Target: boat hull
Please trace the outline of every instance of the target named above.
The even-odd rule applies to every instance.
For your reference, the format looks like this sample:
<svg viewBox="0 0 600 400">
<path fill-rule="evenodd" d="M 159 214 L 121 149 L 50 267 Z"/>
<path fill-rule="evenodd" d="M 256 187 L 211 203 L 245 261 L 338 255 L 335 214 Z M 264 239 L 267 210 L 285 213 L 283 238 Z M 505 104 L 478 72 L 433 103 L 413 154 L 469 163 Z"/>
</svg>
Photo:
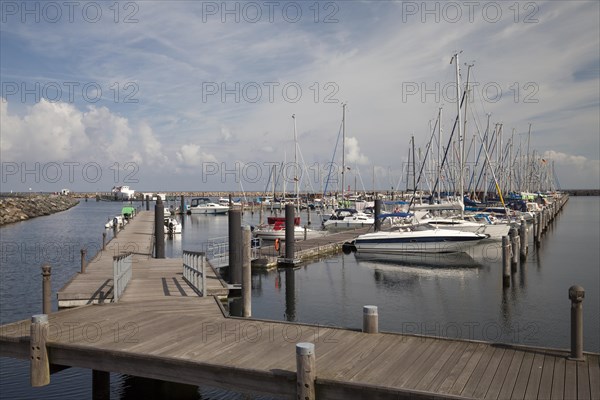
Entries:
<svg viewBox="0 0 600 400">
<path fill-rule="evenodd" d="M 190 213 L 193 214 L 225 214 L 229 211 L 229 207 L 221 206 L 216 206 L 214 207 L 191 207 L 190 209 Z"/>
<path fill-rule="evenodd" d="M 354 242 L 357 252 L 365 253 L 388 254 L 423 253 L 444 253 L 463 252 L 487 237 L 484 235 L 465 232 L 436 229 L 437 230 L 418 232 L 384 232 L 372 233 L 359 236 Z"/>
</svg>

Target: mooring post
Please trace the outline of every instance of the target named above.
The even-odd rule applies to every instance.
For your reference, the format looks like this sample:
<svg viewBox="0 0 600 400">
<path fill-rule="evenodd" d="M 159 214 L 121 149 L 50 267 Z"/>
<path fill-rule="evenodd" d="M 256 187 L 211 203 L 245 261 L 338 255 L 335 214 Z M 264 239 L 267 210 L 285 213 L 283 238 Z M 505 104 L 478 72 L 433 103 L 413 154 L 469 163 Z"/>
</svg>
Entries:
<svg viewBox="0 0 600 400">
<path fill-rule="evenodd" d="M 302 342 L 296 344 L 296 355 L 297 377 L 297 399 L 308 400 L 315 400 L 315 382 L 316 376 L 315 353 L 315 347 L 313 343 Z"/>
<path fill-rule="evenodd" d="M 114 219 L 113 220 L 113 227 L 112 225 L 113 231 L 113 238 L 116 238 L 118 233 L 118 222 L 116 218 Z"/>
<path fill-rule="evenodd" d="M 48 385 L 50 382 L 50 375 L 49 360 L 46 345 L 46 340 L 48 336 L 49 324 L 47 314 L 32 315 L 30 330 L 30 383 L 32 387 L 38 387 Z"/>
<path fill-rule="evenodd" d="M 519 259 L 519 248 L 517 230 L 514 228 L 510 228 L 509 233 L 510 242 L 511 248 L 511 271 L 514 272 L 517 270 L 517 267 Z"/>
<path fill-rule="evenodd" d="M 146 211 L 149 211 L 149 200 L 150 196 L 148 195 L 145 196 Z"/>
<path fill-rule="evenodd" d="M 311 216 L 310 207 L 307 206 L 307 225 L 310 226 L 311 224 Z"/>
<path fill-rule="evenodd" d="M 295 226 L 294 221 L 295 217 L 294 204 L 286 204 L 285 207 L 285 258 L 291 261 L 294 259 L 295 247 L 295 241 L 294 228 Z"/>
<path fill-rule="evenodd" d="M 264 219 L 264 207 L 263 202 L 261 202 L 259 210 L 259 225 L 263 225 Z"/>
<path fill-rule="evenodd" d="M 541 221 L 542 217 L 541 216 L 541 211 L 540 213 L 536 213 L 535 216 L 534 222 L 536 227 L 535 228 L 535 241 L 537 246 L 541 246 L 541 235 L 542 231 L 541 226 Z"/>
<path fill-rule="evenodd" d="M 362 331 L 365 333 L 379 333 L 378 326 L 378 310 L 377 306 L 369 305 L 365 305 L 367 306 L 363 306 L 363 327 Z"/>
<path fill-rule="evenodd" d="M 381 211 L 382 201 L 380 198 L 376 198 L 374 204 L 375 219 L 374 226 L 374 231 L 376 232 L 380 231 L 381 227 L 381 219 L 379 218 L 381 214 Z"/>
<path fill-rule="evenodd" d="M 102 250 L 105 250 L 106 246 L 106 232 L 103 232 L 102 235 Z"/>
<path fill-rule="evenodd" d="M 184 195 L 181 195 L 180 198 L 180 214 L 185 215 L 186 210 L 185 209 L 185 200 Z"/>
<path fill-rule="evenodd" d="M 110 400 L 110 376 L 109 372 L 96 370 L 92 370 L 92 400 Z"/>
<path fill-rule="evenodd" d="M 510 245 L 508 236 L 502 236 L 502 254 L 503 276 L 503 287 L 510 287 Z"/>
<path fill-rule="evenodd" d="M 86 269 L 86 258 L 87 250 L 84 248 L 83 247 L 80 251 L 81 255 L 81 273 L 85 273 Z"/>
<path fill-rule="evenodd" d="M 46 264 L 41 267 L 42 269 L 42 300 L 43 298 L 42 310 L 43 314 L 49 314 L 52 312 L 51 293 L 51 265 Z"/>
<path fill-rule="evenodd" d="M 527 227 L 525 219 L 521 219 L 520 230 L 519 229 L 520 243 L 520 257 L 521 261 L 527 260 L 526 259 L 528 251 L 528 242 Z"/>
<path fill-rule="evenodd" d="M 251 267 L 251 246 L 252 236 L 250 226 L 246 225 L 242 229 L 243 253 L 242 288 L 243 312 L 242 316 L 246 318 L 251 317 Z"/>
<path fill-rule="evenodd" d="M 307 225 L 304 225 L 303 229 L 304 227 L 303 238 L 305 242 L 307 239 Z"/>
<path fill-rule="evenodd" d="M 584 361 L 583 352 L 583 311 L 582 304 L 585 294 L 584 288 L 578 285 L 574 285 L 569 288 L 569 298 L 571 301 L 571 354 L 570 359 L 580 361 Z"/>
<path fill-rule="evenodd" d="M 164 206 L 161 197 L 157 195 L 157 200 L 155 206 L 155 224 L 154 228 L 155 232 L 155 258 L 160 259 L 165 259 L 165 249 L 164 226 Z"/>
<path fill-rule="evenodd" d="M 242 241 L 241 218 L 241 211 L 238 209 L 231 209 L 228 211 L 229 247 L 229 279 L 231 284 L 242 284 Z"/>
</svg>

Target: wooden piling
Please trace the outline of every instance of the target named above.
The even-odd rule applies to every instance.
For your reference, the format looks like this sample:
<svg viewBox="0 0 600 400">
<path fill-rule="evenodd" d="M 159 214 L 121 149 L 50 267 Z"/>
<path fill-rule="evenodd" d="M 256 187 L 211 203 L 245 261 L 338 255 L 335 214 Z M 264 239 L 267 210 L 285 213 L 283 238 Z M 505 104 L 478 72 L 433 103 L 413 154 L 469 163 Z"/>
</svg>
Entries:
<svg viewBox="0 0 600 400">
<path fill-rule="evenodd" d="M 375 215 L 374 230 L 376 232 L 380 231 L 381 227 L 381 221 L 380 216 L 381 212 L 382 200 L 378 198 L 376 198 L 374 204 L 374 211 Z"/>
<path fill-rule="evenodd" d="M 297 399 L 308 400 L 315 400 L 315 382 L 316 376 L 315 353 L 315 347 L 313 343 L 300 342 L 296 344 L 296 355 L 297 377 Z"/>
<path fill-rule="evenodd" d="M 509 229 L 509 234 L 511 249 L 511 271 L 514 272 L 516 271 L 519 260 L 519 247 L 520 247 L 518 242 L 519 238 L 517 234 L 517 230 L 514 228 Z"/>
<path fill-rule="evenodd" d="M 110 400 L 110 376 L 109 372 L 102 371 L 96 370 L 92 370 L 92 400 Z"/>
<path fill-rule="evenodd" d="M 310 226 L 311 224 L 311 216 L 310 207 L 307 207 L 307 225 Z"/>
<path fill-rule="evenodd" d="M 503 276 L 503 287 L 510 287 L 510 245 L 508 236 L 502 236 L 502 254 Z"/>
<path fill-rule="evenodd" d="M 243 311 L 243 317 L 248 318 L 252 316 L 251 307 L 251 246 L 252 236 L 250 226 L 245 225 L 242 229 L 243 254 L 242 275 L 242 289 Z"/>
<path fill-rule="evenodd" d="M 541 236 L 542 232 L 541 225 L 541 213 L 537 213 L 536 212 L 534 221 L 535 227 L 535 242 L 537 246 L 541 246 Z"/>
<path fill-rule="evenodd" d="M 46 340 L 48 336 L 49 324 L 47 314 L 40 314 L 32 316 L 30 330 L 30 383 L 32 387 L 38 387 L 48 385 L 50 382 L 50 375 L 49 360 L 46 345 Z"/>
<path fill-rule="evenodd" d="M 295 246 L 294 221 L 295 217 L 294 204 L 286 204 L 285 207 L 285 258 L 289 260 L 294 260 Z"/>
<path fill-rule="evenodd" d="M 160 259 L 165 259 L 165 250 L 164 227 L 164 205 L 160 196 L 157 195 L 157 200 L 155 206 L 154 220 L 155 240 L 155 258 Z"/>
<path fill-rule="evenodd" d="M 365 305 L 367 306 L 363 306 L 363 327 L 362 331 L 365 333 L 369 333 L 371 334 L 379 332 L 378 327 L 378 310 L 377 306 L 369 305 Z"/>
<path fill-rule="evenodd" d="M 526 221 L 522 219 L 521 222 L 519 231 L 520 243 L 520 257 L 521 261 L 527 260 L 526 259 L 528 251 L 528 243 L 527 228 Z"/>
<path fill-rule="evenodd" d="M 106 232 L 103 232 L 102 235 L 102 250 L 105 250 L 106 246 Z"/>
<path fill-rule="evenodd" d="M 229 279 L 231 284 L 242 284 L 242 249 L 241 210 L 237 209 L 230 209 L 228 213 L 229 244 Z"/>
<path fill-rule="evenodd" d="M 86 258 L 87 250 L 83 248 L 80 250 L 81 256 L 81 264 L 80 271 L 81 273 L 85 273 L 87 264 L 86 262 Z"/>
<path fill-rule="evenodd" d="M 43 301 L 42 308 L 42 312 L 47 315 L 51 313 L 52 308 L 51 297 L 51 266 L 47 264 L 42 266 L 42 297 Z"/>
</svg>

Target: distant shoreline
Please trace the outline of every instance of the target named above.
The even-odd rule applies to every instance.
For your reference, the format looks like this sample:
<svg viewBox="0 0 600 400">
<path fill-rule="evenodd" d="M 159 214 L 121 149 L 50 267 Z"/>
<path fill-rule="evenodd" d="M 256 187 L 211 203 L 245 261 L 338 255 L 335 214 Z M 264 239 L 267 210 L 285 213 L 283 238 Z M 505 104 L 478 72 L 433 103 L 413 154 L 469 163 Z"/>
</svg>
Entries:
<svg viewBox="0 0 600 400">
<path fill-rule="evenodd" d="M 54 214 L 68 209 L 78 204 L 78 200 L 66 196 L 48 195 L 37 195 L 16 196 L 4 197 L 0 198 L 0 227 L 12 223 L 23 221 L 40 216 Z"/>
<path fill-rule="evenodd" d="M 161 191 L 156 193 L 165 193 L 168 198 L 178 198 L 182 195 L 186 197 L 209 197 L 214 198 L 231 196 L 235 198 L 244 197 L 263 197 L 273 193 L 261 191 L 250 191 L 246 192 L 232 191 Z M 95 199 L 97 195 L 104 198 L 110 196 L 110 192 L 103 193 L 93 192 L 71 192 L 66 196 L 56 196 L 59 198 L 84 198 Z M 572 196 L 600 196 L 600 189 L 565 189 L 560 191 L 566 193 Z M 0 194 L 0 198 L 13 197 L 21 198 L 30 196 L 30 193 L 8 193 L 4 192 Z M 53 196 L 49 193 L 39 193 L 34 196 Z M 377 193 L 389 195 L 392 192 L 386 191 L 377 191 Z M 394 195 L 406 193 L 405 191 L 395 191 Z M 372 194 L 373 190 L 367 190 L 367 194 Z M 306 192 L 301 192 L 300 195 L 306 195 Z M 330 193 L 335 196 L 336 192 L 327 192 Z M 278 195 L 282 191 L 277 191 Z M 150 192 L 148 191 L 138 191 L 141 192 Z M 364 191 L 358 191 L 360 194 Z M 134 199 L 139 201 L 142 199 Z"/>
</svg>

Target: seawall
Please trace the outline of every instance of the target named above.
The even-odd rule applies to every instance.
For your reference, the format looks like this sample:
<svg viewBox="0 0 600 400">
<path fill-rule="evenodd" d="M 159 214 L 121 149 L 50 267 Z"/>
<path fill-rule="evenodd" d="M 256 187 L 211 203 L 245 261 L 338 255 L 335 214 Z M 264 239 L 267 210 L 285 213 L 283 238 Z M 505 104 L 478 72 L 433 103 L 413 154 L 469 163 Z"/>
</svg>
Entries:
<svg viewBox="0 0 600 400">
<path fill-rule="evenodd" d="M 35 196 L 17 197 L 6 197 L 0 198 L 0 226 L 29 219 L 40 216 L 53 214 L 62 211 L 66 210 L 78 204 L 78 200 L 66 196 L 50 195 L 33 195 Z"/>
</svg>

